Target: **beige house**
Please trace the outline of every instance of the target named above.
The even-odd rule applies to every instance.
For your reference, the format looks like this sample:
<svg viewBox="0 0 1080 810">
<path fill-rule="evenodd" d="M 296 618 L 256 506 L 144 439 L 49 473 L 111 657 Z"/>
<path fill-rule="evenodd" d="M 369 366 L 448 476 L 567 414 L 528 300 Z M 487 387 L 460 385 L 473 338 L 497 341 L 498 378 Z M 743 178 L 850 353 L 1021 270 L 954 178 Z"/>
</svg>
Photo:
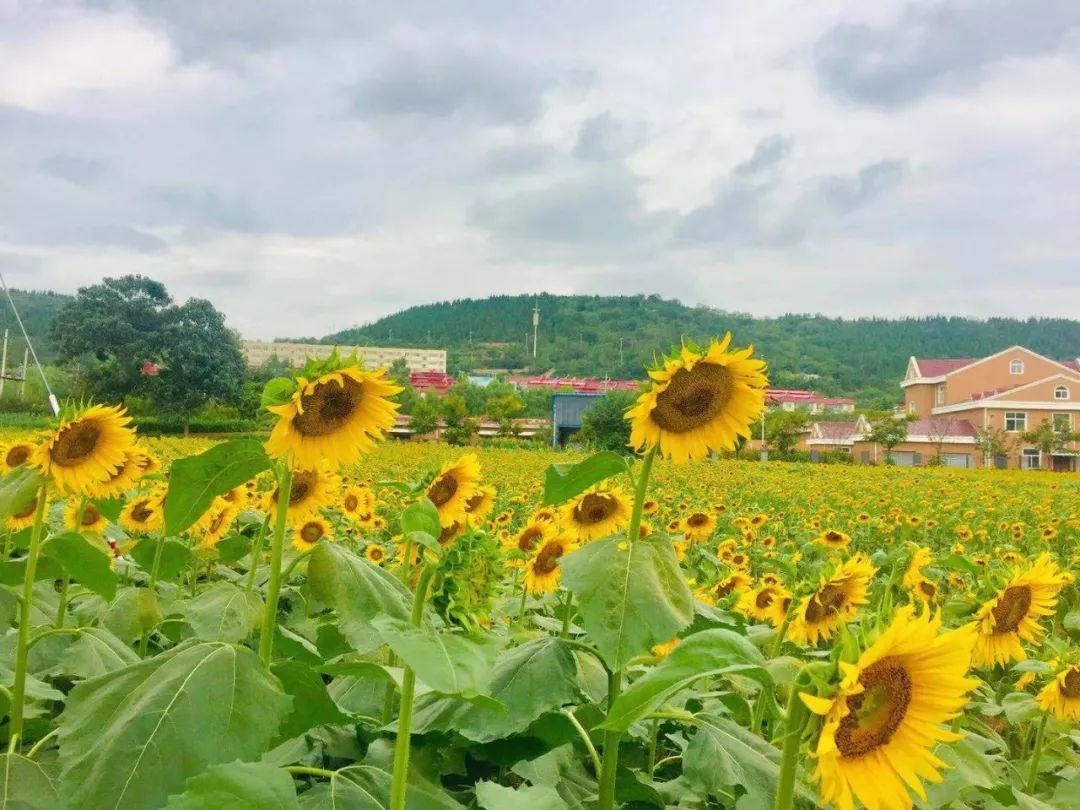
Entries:
<svg viewBox="0 0 1080 810">
<path fill-rule="evenodd" d="M 1080 443 L 1069 442 L 1047 454 L 1022 438 L 1023 433 L 1037 429 L 1041 423 L 1049 423 L 1060 431 L 1080 431 L 1080 360 L 1053 360 L 1018 345 L 981 359 L 940 359 L 910 358 L 905 378 L 900 384 L 904 390 L 906 413 L 918 419 L 908 425 L 908 441 L 894 448 L 893 457 L 898 464 L 917 465 L 938 456 L 945 465 L 965 467 L 988 466 L 1065 471 L 1079 470 Z M 979 448 L 979 432 L 986 428 L 999 429 L 1010 439 L 1011 448 L 995 457 L 985 457 Z M 854 443 L 856 461 L 867 463 L 883 459 L 883 451 L 864 441 Z"/>
<path fill-rule="evenodd" d="M 303 368 L 308 358 L 326 358 L 336 349 L 340 356 L 356 355 L 361 358 L 365 367 L 369 369 L 388 367 L 400 358 L 404 360 L 410 372 L 447 372 L 447 354 L 446 350 L 390 347 L 374 347 L 259 341 L 243 341 L 242 345 L 248 365 L 252 367 L 260 367 L 273 357 L 296 368 Z"/>
</svg>

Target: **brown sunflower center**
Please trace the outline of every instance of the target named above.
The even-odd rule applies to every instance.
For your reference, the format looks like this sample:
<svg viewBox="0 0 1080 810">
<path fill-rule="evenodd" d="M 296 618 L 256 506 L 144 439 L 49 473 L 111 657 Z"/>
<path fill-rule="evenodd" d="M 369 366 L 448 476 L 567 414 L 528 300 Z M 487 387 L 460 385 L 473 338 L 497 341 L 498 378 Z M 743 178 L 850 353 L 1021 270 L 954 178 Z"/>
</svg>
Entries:
<svg viewBox="0 0 1080 810">
<path fill-rule="evenodd" d="M 551 541 L 544 546 L 538 554 L 533 564 L 533 571 L 538 574 L 548 574 L 554 571 L 558 566 L 558 561 L 563 555 L 565 550 L 563 544 L 557 541 Z"/>
<path fill-rule="evenodd" d="M 133 506 L 130 514 L 132 519 L 139 523 L 145 522 L 153 515 L 153 511 L 148 505 L 148 501 L 143 500 L 138 502 Z"/>
<path fill-rule="evenodd" d="M 529 527 L 522 531 L 518 538 L 517 546 L 519 550 L 526 553 L 531 552 L 542 535 L 542 531 L 535 527 Z"/>
<path fill-rule="evenodd" d="M 343 504 L 346 511 L 353 512 L 357 510 L 359 506 L 359 499 L 354 495 L 349 495 L 345 496 Z"/>
<path fill-rule="evenodd" d="M 15 445 L 7 450 L 5 457 L 5 462 L 8 467 L 13 468 L 19 466 L 28 460 L 32 449 L 27 445 Z"/>
<path fill-rule="evenodd" d="M 92 456 L 102 433 L 100 426 L 93 422 L 79 421 L 68 425 L 60 431 L 50 451 L 50 457 L 52 462 L 62 467 L 76 466 Z"/>
<path fill-rule="evenodd" d="M 316 543 L 324 535 L 324 531 L 322 525 L 316 522 L 308 522 L 303 525 L 300 534 L 302 539 L 305 543 L 312 544 Z"/>
<path fill-rule="evenodd" d="M 998 603 L 991 611 L 995 624 L 995 633 L 1014 632 L 1028 614 L 1032 601 L 1032 595 L 1030 587 L 1026 585 L 1009 586 L 999 598 Z"/>
<path fill-rule="evenodd" d="M 708 423 L 721 412 L 731 398 L 734 387 L 733 375 L 726 367 L 704 362 L 695 365 L 692 370 L 680 369 L 673 374 L 666 389 L 657 396 L 656 405 L 651 414 L 653 421 L 663 430 L 675 433 L 684 433 Z"/>
<path fill-rule="evenodd" d="M 758 593 L 755 599 L 755 604 L 757 608 L 763 610 L 768 608 L 774 603 L 774 595 L 771 589 L 766 588 Z"/>
<path fill-rule="evenodd" d="M 81 526 L 92 526 L 97 524 L 101 519 L 101 514 L 93 503 L 87 502 L 82 515 Z"/>
<path fill-rule="evenodd" d="M 223 526 L 228 516 L 228 510 L 223 509 L 212 520 L 208 528 L 209 533 L 212 534 L 217 533 Z"/>
<path fill-rule="evenodd" d="M 809 601 L 805 613 L 805 619 L 810 622 L 819 622 L 830 616 L 840 612 L 846 601 L 846 595 L 843 588 L 839 585 L 834 583 L 827 583 Z"/>
<path fill-rule="evenodd" d="M 292 423 L 298 432 L 305 436 L 324 436 L 333 434 L 342 429 L 356 412 L 360 403 L 363 389 L 361 385 L 351 378 L 345 377 L 342 384 L 335 380 L 316 384 L 311 393 L 301 397 L 302 412 L 293 417 Z"/>
<path fill-rule="evenodd" d="M 289 506 L 296 506 L 302 504 L 310 495 L 315 488 L 317 474 L 313 471 L 297 471 L 293 475 L 289 497 Z M 279 492 L 275 491 L 275 501 Z"/>
<path fill-rule="evenodd" d="M 825 535 L 825 541 L 829 543 L 839 543 L 843 542 L 844 537 L 841 533 L 834 531 L 828 531 Z"/>
<path fill-rule="evenodd" d="M 735 587 L 735 581 L 732 579 L 728 579 L 720 582 L 716 587 L 714 591 L 716 598 L 723 598 L 731 594 Z"/>
<path fill-rule="evenodd" d="M 483 505 L 486 498 L 485 493 L 479 492 L 470 497 L 466 502 L 466 511 L 470 513 L 474 512 Z"/>
<path fill-rule="evenodd" d="M 864 692 L 847 698 L 849 713 L 841 721 L 834 736 L 837 747 L 843 757 L 858 757 L 868 754 L 888 743 L 905 718 L 912 696 L 912 679 L 902 663 L 894 657 L 886 657 L 868 666 L 860 675 L 859 682 L 864 688 Z"/>
<path fill-rule="evenodd" d="M 429 499 L 437 507 L 443 506 L 450 501 L 457 491 L 459 487 L 458 481 L 453 475 L 448 473 L 441 476 L 435 480 L 429 489 L 427 495 Z"/>
<path fill-rule="evenodd" d="M 374 561 L 378 561 L 382 559 L 384 555 L 383 550 L 378 547 L 370 547 L 368 551 L 368 558 Z"/>
<path fill-rule="evenodd" d="M 708 524 L 708 516 L 702 513 L 693 513 L 687 520 L 687 525 L 693 528 L 699 528 Z"/>
<path fill-rule="evenodd" d="M 936 594 L 936 587 L 933 583 L 924 580 L 919 583 L 919 590 L 929 599 L 935 598 Z"/>
<path fill-rule="evenodd" d="M 445 527 L 441 530 L 438 542 L 442 545 L 446 545 L 456 538 L 461 529 L 461 524 L 456 521 L 450 525 Z"/>
<path fill-rule="evenodd" d="M 1069 670 L 1059 688 L 1062 696 L 1069 699 L 1073 699 L 1080 698 L 1080 670 L 1075 667 Z"/>
<path fill-rule="evenodd" d="M 575 522 L 582 524 L 592 525 L 600 523 L 613 515 L 616 509 L 616 499 L 610 496 L 593 493 L 588 493 L 575 507 L 573 511 Z"/>
</svg>

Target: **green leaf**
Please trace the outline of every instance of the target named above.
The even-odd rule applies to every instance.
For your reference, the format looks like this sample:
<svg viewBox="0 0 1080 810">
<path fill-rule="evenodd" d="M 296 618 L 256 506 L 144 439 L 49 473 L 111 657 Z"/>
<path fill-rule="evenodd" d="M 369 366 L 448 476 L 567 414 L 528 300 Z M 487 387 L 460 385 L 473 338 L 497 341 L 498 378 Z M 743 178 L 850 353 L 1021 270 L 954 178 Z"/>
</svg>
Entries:
<svg viewBox="0 0 1080 810">
<path fill-rule="evenodd" d="M 166 535 L 178 535 L 194 524 L 212 504 L 214 498 L 244 483 L 260 473 L 270 468 L 271 462 L 260 441 L 248 439 L 235 439 L 214 446 L 200 455 L 178 459 L 171 466 L 164 514 Z"/>
<path fill-rule="evenodd" d="M 253 544 L 252 540 L 242 533 L 236 533 L 228 536 L 222 539 L 216 546 L 219 560 L 226 563 L 236 562 L 251 552 Z"/>
<path fill-rule="evenodd" d="M 378 616 L 384 615 L 407 622 L 411 616 L 412 593 L 390 573 L 379 567 L 372 565 L 339 545 L 331 543 L 319 543 L 308 559 L 308 587 L 315 599 L 336 610 L 340 618 L 341 631 L 352 645 L 359 649 L 369 648 L 373 633 L 370 623 Z"/>
<path fill-rule="evenodd" d="M 110 555 L 78 533 L 68 532 L 48 539 L 42 547 L 42 553 L 56 561 L 73 580 L 110 601 L 115 597 L 118 579 L 112 568 Z"/>
<path fill-rule="evenodd" d="M 54 810 L 63 804 L 53 784 L 44 770 L 37 762 L 17 754 L 1 754 L 0 759 L 0 806 L 6 810 Z"/>
<path fill-rule="evenodd" d="M 187 780 L 186 790 L 180 795 L 171 797 L 165 807 L 169 810 L 218 810 L 229 807 L 247 810 L 299 810 L 294 781 L 287 772 L 266 763 L 247 763 L 238 761 L 227 764 L 214 766 L 205 772 Z"/>
<path fill-rule="evenodd" d="M 305 664 L 292 661 L 286 661 L 273 664 L 272 671 L 279 679 L 286 694 L 293 698 L 292 709 L 279 728 L 277 742 L 293 738 L 315 727 L 325 725 L 341 725 L 349 723 L 349 717 L 342 713 L 328 695 L 326 685 L 320 675 Z"/>
<path fill-rule="evenodd" d="M 745 675 L 751 674 L 768 684 L 771 680 L 764 668 L 765 661 L 760 651 L 743 636 L 725 629 L 710 629 L 688 636 L 659 664 L 635 682 L 617 698 L 600 728 L 625 732 L 635 722 L 660 706 L 672 695 L 703 678 L 733 672 Z"/>
<path fill-rule="evenodd" d="M 568 806 L 552 786 L 523 786 L 516 789 L 502 786 L 494 782 L 483 781 L 476 784 L 475 788 L 478 804 L 485 810 L 565 810 Z"/>
<path fill-rule="evenodd" d="M 947 764 L 943 774 L 944 779 L 941 783 L 927 785 L 927 802 L 920 802 L 921 806 L 932 808 L 945 807 L 972 788 L 994 788 L 1003 781 L 1004 759 L 990 753 L 996 746 L 988 740 L 969 732 L 965 739 L 952 743 L 938 745 L 932 753 Z M 994 768 L 995 763 L 1002 766 L 1001 772 Z"/>
<path fill-rule="evenodd" d="M 633 656 L 645 653 L 654 645 L 668 641 L 691 623 L 694 614 L 693 598 L 669 541 L 656 535 L 630 543 L 618 536 L 591 543 L 566 557 L 563 563 L 563 583 L 576 596 L 584 626 L 611 670 L 621 670 Z"/>
<path fill-rule="evenodd" d="M 296 389 L 296 383 L 292 378 L 278 377 L 270 380 L 266 383 L 261 394 L 260 402 L 262 408 L 284 404 L 289 401 Z"/>
<path fill-rule="evenodd" d="M 20 585 L 24 582 L 27 562 L 26 557 L 20 559 L 0 562 L 0 585 Z M 59 579 L 63 574 L 63 570 L 58 562 L 50 558 L 40 557 L 35 572 L 35 581 Z"/>
<path fill-rule="evenodd" d="M 145 808 L 162 806 L 169 795 L 183 791 L 186 780 L 214 764 L 258 758 L 268 747 L 291 703 L 274 677 L 265 670 L 254 651 L 220 643 L 188 643 L 174 648 L 152 658 L 77 685 L 68 696 L 66 709 L 59 718 L 61 785 L 73 808 Z"/>
<path fill-rule="evenodd" d="M 386 643 L 413 670 L 420 681 L 436 692 L 449 695 L 474 695 L 483 692 L 490 679 L 496 655 L 501 644 L 500 640 L 489 637 L 471 638 L 459 633 L 441 632 L 431 627 L 415 628 L 408 622 L 381 615 L 372 622 Z"/>
<path fill-rule="evenodd" d="M 146 537 L 131 549 L 130 555 L 139 566 L 149 574 L 152 570 L 153 562 L 158 543 L 165 543 L 159 563 L 159 579 L 163 581 L 171 581 L 176 579 L 186 568 L 192 557 L 192 553 L 186 544 L 174 538 Z"/>
<path fill-rule="evenodd" d="M 140 659 L 130 647 L 106 629 L 98 627 L 80 628 L 78 639 L 65 649 L 61 662 L 64 673 L 79 679 L 86 679 L 102 676 L 131 665 L 139 663 Z"/>
<path fill-rule="evenodd" d="M 441 525 L 437 509 L 431 501 L 425 497 L 409 505 L 403 510 L 400 521 L 402 533 L 408 534 L 412 532 L 422 532 L 437 539 L 441 532 Z"/>
<path fill-rule="evenodd" d="M 984 571 L 972 561 L 966 557 L 958 554 L 952 554 L 945 559 L 943 564 L 947 569 L 955 571 L 962 571 L 980 577 L 984 576 Z"/>
<path fill-rule="evenodd" d="M 610 477 L 630 471 L 625 457 L 609 450 L 592 455 L 583 461 L 573 465 L 565 464 L 552 464 L 545 473 L 544 505 L 548 505 L 561 503 L 583 492 L 590 487 Z"/>
<path fill-rule="evenodd" d="M 414 718 L 414 733 L 421 733 L 424 727 L 441 730 L 453 730 L 473 741 L 483 743 L 490 742 L 524 730 L 543 713 L 574 702 L 581 697 L 576 681 L 576 663 L 569 645 L 557 638 L 544 637 L 505 651 L 498 656 L 487 694 L 506 708 L 502 711 L 452 698 L 441 698 L 433 695 L 420 698 Z"/>
<path fill-rule="evenodd" d="M 233 584 L 225 582 L 219 582 L 191 599 L 173 604 L 173 611 L 181 616 L 190 628 L 195 638 L 206 641 L 241 642 L 249 636 L 262 608 L 262 601 L 255 593 L 249 593 Z"/>
<path fill-rule="evenodd" d="M 35 494 L 39 489 L 44 479 L 38 472 L 26 466 L 22 466 L 0 478 L 0 522 L 12 515 L 23 512 L 32 502 Z"/>
<path fill-rule="evenodd" d="M 737 810 L 769 810 L 773 807 L 779 774 L 780 752 L 750 731 L 726 719 L 714 718 L 699 718 L 703 724 L 691 740 L 683 756 L 683 767 L 686 778 L 695 786 L 711 795 L 734 794 L 738 787 L 743 791 L 735 803 Z"/>
<path fill-rule="evenodd" d="M 118 522 L 125 503 L 123 498 L 100 498 L 90 500 L 102 515 L 106 517 L 109 521 L 114 523 Z"/>
<path fill-rule="evenodd" d="M 302 795 L 300 803 L 302 810 L 387 810 L 390 805 L 391 774 L 383 770 L 370 766 L 359 765 L 344 768 L 335 772 L 329 783 L 321 782 Z M 462 810 L 462 806 L 438 788 L 429 784 L 408 783 L 406 787 L 405 805 L 410 810 Z"/>
</svg>

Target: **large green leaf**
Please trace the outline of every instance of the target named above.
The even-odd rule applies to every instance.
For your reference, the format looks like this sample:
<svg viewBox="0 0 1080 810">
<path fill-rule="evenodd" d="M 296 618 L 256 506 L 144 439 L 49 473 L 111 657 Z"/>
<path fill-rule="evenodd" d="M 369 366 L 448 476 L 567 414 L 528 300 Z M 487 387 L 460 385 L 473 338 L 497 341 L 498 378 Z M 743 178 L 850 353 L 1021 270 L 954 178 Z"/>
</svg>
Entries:
<svg viewBox="0 0 1080 810">
<path fill-rule="evenodd" d="M 580 696 L 576 678 L 576 662 L 569 646 L 558 638 L 544 637 L 505 651 L 497 659 L 488 691 L 489 695 L 505 707 L 503 711 L 484 705 L 479 705 L 456 699 L 427 696 L 419 699 L 414 719 L 414 732 L 421 733 L 424 729 L 453 730 L 476 742 L 490 742 L 524 730 L 543 713 L 576 701 Z"/>
<path fill-rule="evenodd" d="M 186 544 L 174 538 L 146 537 L 131 549 L 130 555 L 145 572 L 151 573 L 158 544 L 165 543 L 158 565 L 158 574 L 160 581 L 174 581 L 186 568 L 192 557 L 192 553 Z"/>
<path fill-rule="evenodd" d="M 308 558 L 308 588 L 317 600 L 336 610 L 340 618 L 340 629 L 350 643 L 358 649 L 369 648 L 374 632 L 370 624 L 376 616 L 385 615 L 405 622 L 411 617 L 412 593 L 387 571 L 371 564 L 336 544 L 320 543 Z"/>
<path fill-rule="evenodd" d="M 356 765 L 337 770 L 330 782 L 321 782 L 301 796 L 300 805 L 303 810 L 387 810 L 390 805 L 391 774 L 373 766 Z M 405 805 L 410 810 L 462 810 L 462 806 L 441 790 L 428 784 L 409 783 L 406 787 Z"/>
<path fill-rule="evenodd" d="M 655 645 L 668 641 L 693 620 L 693 599 L 669 540 L 658 536 L 650 536 L 631 543 L 620 537 L 613 537 L 589 544 L 566 557 L 563 563 L 563 582 L 576 596 L 584 627 L 611 670 L 621 670 L 631 658 L 646 652 Z"/>
<path fill-rule="evenodd" d="M 282 741 L 295 737 L 317 726 L 347 724 L 350 720 L 331 699 L 327 692 L 327 687 L 321 676 L 307 665 L 293 661 L 283 661 L 272 665 L 272 672 L 278 677 L 286 694 L 293 698 L 292 708 L 278 730 L 277 740 Z"/>
<path fill-rule="evenodd" d="M 545 476 L 544 505 L 561 503 L 583 492 L 593 485 L 613 476 L 630 471 L 625 457 L 609 450 L 594 455 L 576 464 L 552 464 L 547 470 Z"/>
<path fill-rule="evenodd" d="M 149 808 L 162 806 L 170 794 L 183 792 L 186 780 L 215 764 L 259 757 L 268 747 L 289 707 L 290 700 L 251 650 L 220 643 L 186 643 L 145 661 L 77 685 L 69 695 L 65 712 L 59 717 L 61 785 L 73 808 Z"/>
<path fill-rule="evenodd" d="M 73 580 L 110 601 L 115 597 L 118 579 L 112 568 L 110 555 L 78 533 L 69 532 L 51 537 L 42 545 L 42 553 L 57 562 Z"/>
<path fill-rule="evenodd" d="M 20 559 L 0 562 L 0 585 L 20 585 L 24 582 L 27 564 L 26 557 Z M 63 575 L 63 570 L 59 563 L 50 558 L 40 557 L 35 570 L 35 581 L 50 580 L 56 579 Z"/>
<path fill-rule="evenodd" d="M 738 810 L 768 810 L 774 806 L 779 772 L 780 752 L 750 731 L 729 720 L 720 718 L 700 718 L 703 724 L 691 740 L 683 756 L 683 768 L 685 776 L 694 786 L 713 796 L 740 794 L 735 805 Z"/>
<path fill-rule="evenodd" d="M 402 512 L 400 521 L 402 532 L 406 534 L 414 532 L 421 532 L 438 539 L 441 532 L 441 525 L 437 509 L 431 501 L 426 497 L 407 506 Z"/>
<path fill-rule="evenodd" d="M 473 695 L 483 692 L 490 681 L 495 658 L 501 644 L 500 640 L 490 637 L 471 638 L 459 633 L 441 632 L 431 627 L 416 628 L 404 621 L 386 616 L 379 616 L 371 622 L 391 649 L 415 672 L 417 678 L 434 691 L 450 695 L 458 694 Z"/>
<path fill-rule="evenodd" d="M 165 807 L 169 810 L 220 810 L 224 808 L 242 808 L 246 810 L 299 810 L 293 779 L 285 771 L 265 763 L 247 763 L 238 761 L 227 764 L 214 766 L 205 772 L 187 780 L 186 788 L 182 794 L 172 796 Z"/>
<path fill-rule="evenodd" d="M 173 610 L 181 616 L 190 628 L 195 638 L 207 641 L 241 642 L 249 636 L 258 618 L 262 603 L 258 596 L 228 582 L 219 582 L 192 599 L 174 603 Z"/>
<path fill-rule="evenodd" d="M 494 782 L 481 781 L 475 787 L 478 804 L 485 810 L 565 810 L 568 806 L 553 787 L 544 785 L 536 786 L 523 786 L 516 789 L 502 786 Z"/>
<path fill-rule="evenodd" d="M 17 754 L 1 754 L 0 759 L 0 808 L 7 810 L 51 810 L 63 806 L 54 786 L 48 776 L 38 763 Z"/>
<path fill-rule="evenodd" d="M 164 514 L 166 535 L 178 535 L 196 522 L 211 505 L 215 497 L 222 495 L 271 467 L 271 462 L 260 441 L 248 439 L 236 439 L 218 444 L 200 455 L 178 459 L 171 466 Z"/>
<path fill-rule="evenodd" d="M 61 660 L 62 671 L 66 674 L 79 679 L 95 678 L 137 663 L 141 660 L 129 646 L 106 629 L 99 627 L 80 628 L 79 637 L 65 651 Z"/>
<path fill-rule="evenodd" d="M 768 683 L 770 679 L 764 668 L 765 661 L 760 651 L 743 636 L 729 630 L 713 629 L 699 632 L 687 637 L 662 661 L 645 675 L 636 681 L 616 699 L 601 727 L 625 732 L 635 722 L 658 707 L 673 694 L 701 679 L 709 676 L 733 672 L 754 676 Z"/>
<path fill-rule="evenodd" d="M 20 513 L 26 509 L 31 503 L 35 494 L 42 484 L 43 478 L 38 472 L 26 466 L 22 466 L 0 478 L 0 521 L 6 520 L 10 515 Z"/>
</svg>

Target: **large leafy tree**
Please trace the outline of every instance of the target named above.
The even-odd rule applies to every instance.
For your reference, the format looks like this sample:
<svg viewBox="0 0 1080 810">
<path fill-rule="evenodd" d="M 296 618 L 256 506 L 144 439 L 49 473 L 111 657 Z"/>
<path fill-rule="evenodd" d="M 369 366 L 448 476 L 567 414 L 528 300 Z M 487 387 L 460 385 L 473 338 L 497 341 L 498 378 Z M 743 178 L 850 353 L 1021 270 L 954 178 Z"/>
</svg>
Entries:
<svg viewBox="0 0 1080 810">
<path fill-rule="evenodd" d="M 635 394 L 624 391 L 611 391 L 604 397 L 598 399 L 582 416 L 582 427 L 577 435 L 577 439 L 593 449 L 629 453 L 630 424 L 624 417 L 625 411 L 635 402 Z"/>
<path fill-rule="evenodd" d="M 149 396 L 159 411 L 180 415 L 186 421 L 210 399 L 231 403 L 239 399 L 246 370 L 238 336 L 225 326 L 223 316 L 207 301 L 195 298 L 176 306 L 162 283 L 142 276 L 125 276 L 80 289 L 75 297 L 60 310 L 52 325 L 52 338 L 62 361 L 72 367 L 84 395 L 103 401 L 123 401 L 127 396 Z"/>
</svg>

